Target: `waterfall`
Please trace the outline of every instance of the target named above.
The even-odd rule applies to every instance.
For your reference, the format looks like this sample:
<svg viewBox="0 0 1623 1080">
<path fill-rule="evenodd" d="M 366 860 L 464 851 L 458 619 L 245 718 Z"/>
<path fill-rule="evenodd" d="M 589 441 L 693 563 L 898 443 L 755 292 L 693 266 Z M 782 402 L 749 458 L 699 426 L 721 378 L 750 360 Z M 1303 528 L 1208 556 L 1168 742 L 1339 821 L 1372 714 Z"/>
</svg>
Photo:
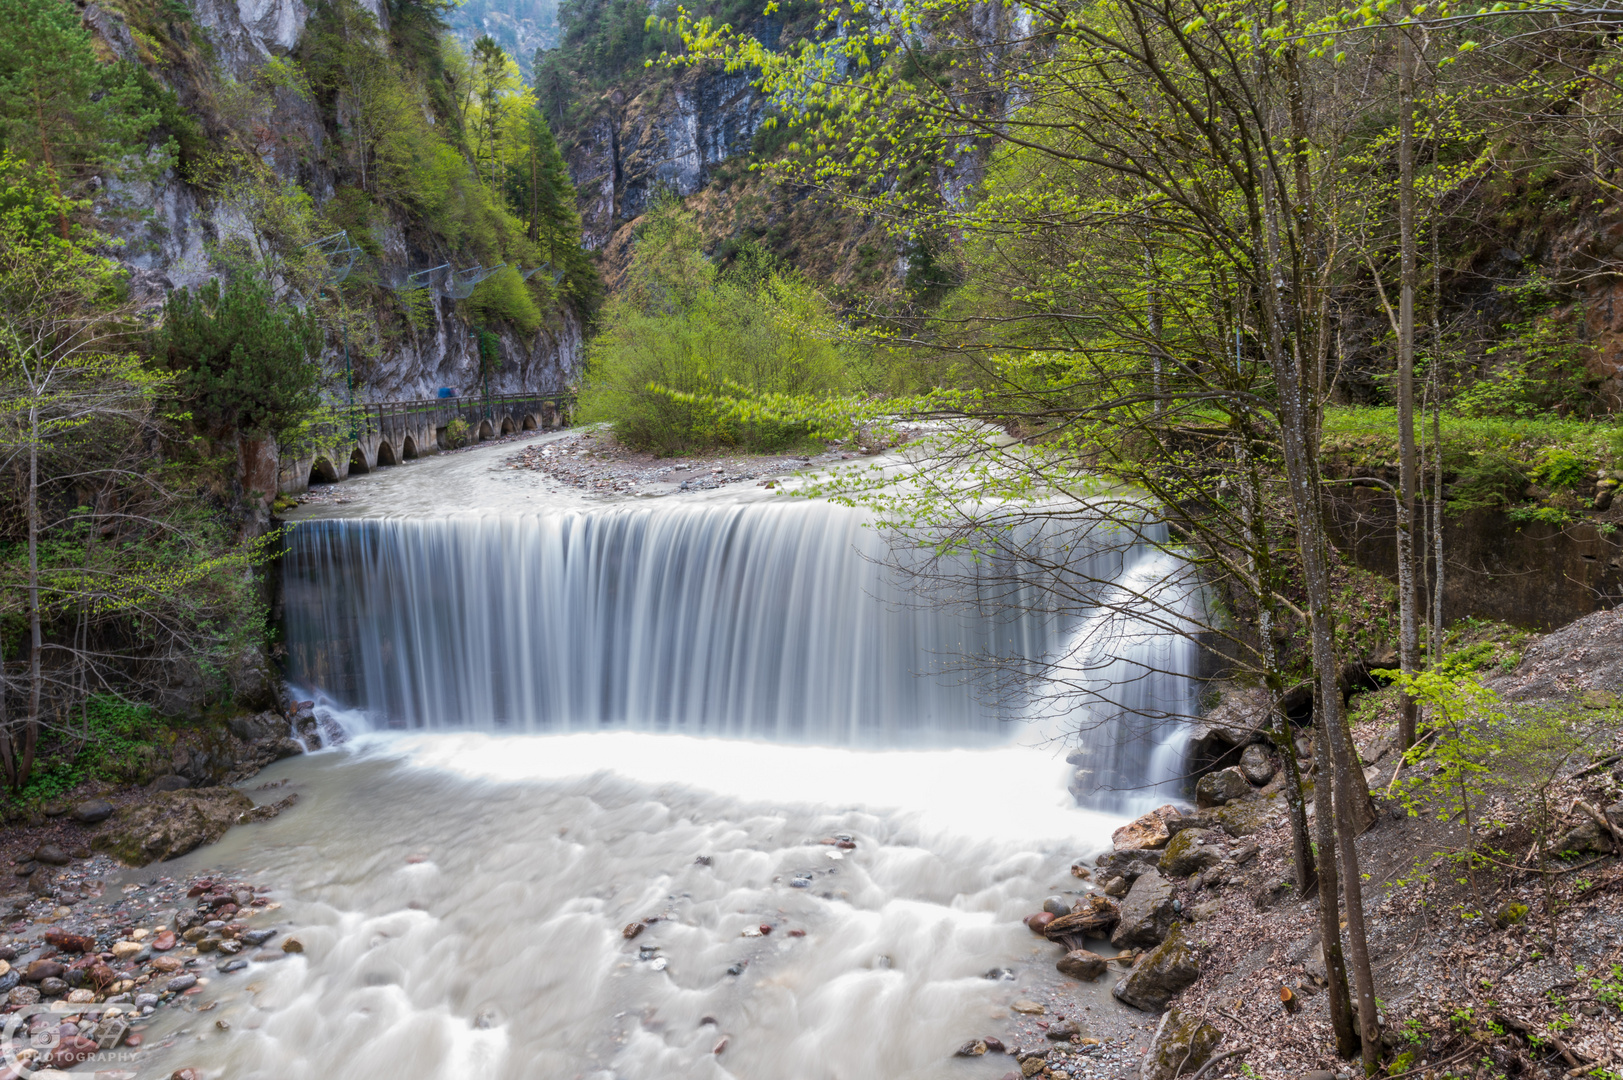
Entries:
<svg viewBox="0 0 1623 1080">
<path fill-rule="evenodd" d="M 1060 658 L 1097 684 L 1103 668 L 1095 654 L 1109 643 L 1076 611 L 1058 611 L 1031 582 L 965 578 L 957 597 L 921 596 L 899 580 L 882 539 L 857 511 L 813 501 L 658 505 L 584 511 L 307 521 L 292 528 L 283 560 L 283 614 L 290 681 L 365 712 L 377 726 L 556 732 L 619 728 L 856 746 L 983 745 L 1006 737 L 1007 721 L 1031 718 L 1031 706 L 1013 686 L 977 677 L 989 661 L 1006 671 L 1033 657 L 1036 672 Z M 1186 709 L 1194 657 L 1188 642 L 1143 624 L 1106 635 L 1120 646 L 1104 665 L 1142 662 L 1122 679 L 1122 708 L 1152 716 Z M 1168 735 L 1105 718 L 1089 768 L 1106 788 L 1159 780 L 1153 760 Z M 1168 558 L 1151 544 L 1080 544 L 1066 557 L 1095 577 L 1123 580 Z M 1113 701 L 1107 688 L 1091 708 Z"/>
</svg>

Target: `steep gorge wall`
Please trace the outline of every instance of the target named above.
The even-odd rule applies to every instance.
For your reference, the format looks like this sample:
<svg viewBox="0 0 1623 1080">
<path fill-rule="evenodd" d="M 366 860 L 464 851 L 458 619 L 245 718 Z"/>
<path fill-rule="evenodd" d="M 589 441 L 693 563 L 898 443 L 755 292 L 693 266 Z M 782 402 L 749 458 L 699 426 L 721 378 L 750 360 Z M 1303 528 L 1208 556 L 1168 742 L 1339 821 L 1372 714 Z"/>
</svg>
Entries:
<svg viewBox="0 0 1623 1080">
<path fill-rule="evenodd" d="M 227 240 L 244 240 L 263 251 L 272 245 L 245 217 L 171 169 L 153 180 L 110 182 L 100 190 L 95 210 L 123 245 L 115 255 L 131 269 L 131 293 L 143 306 L 158 307 L 171 289 L 199 287 L 221 271 L 218 253 Z M 429 324 L 409 330 L 369 349 L 364 342 L 337 342 L 327 358 L 329 371 L 352 371 L 358 401 L 386 401 L 433 397 L 441 386 L 465 395 L 483 392 L 476 335 L 448 297 L 435 295 Z M 201 30 L 215 72 L 163 70 L 154 73 L 179 92 L 182 104 L 195 110 L 211 94 L 208 75 L 228 84 L 247 84 L 268 59 L 290 55 L 298 46 L 313 12 L 307 0 L 190 0 L 194 25 Z M 330 159 L 337 154 L 315 102 L 285 88 L 269 91 L 269 107 L 251 119 L 255 153 L 280 181 L 297 185 L 321 207 L 334 197 L 340 183 Z M 491 393 L 513 393 L 558 389 L 575 379 L 581 365 L 583 328 L 577 313 L 566 307 L 553 311 L 540 331 L 528 340 L 505 326 L 496 330 L 505 362 L 488 378 Z M 393 211 L 374 234 L 383 253 L 381 276 L 443 262 L 439 254 L 412 249 L 410 223 Z M 91 3 L 84 8 L 84 20 L 114 56 L 141 63 L 142 51 L 119 14 Z M 385 28 L 389 13 L 381 0 L 361 0 Z"/>
</svg>

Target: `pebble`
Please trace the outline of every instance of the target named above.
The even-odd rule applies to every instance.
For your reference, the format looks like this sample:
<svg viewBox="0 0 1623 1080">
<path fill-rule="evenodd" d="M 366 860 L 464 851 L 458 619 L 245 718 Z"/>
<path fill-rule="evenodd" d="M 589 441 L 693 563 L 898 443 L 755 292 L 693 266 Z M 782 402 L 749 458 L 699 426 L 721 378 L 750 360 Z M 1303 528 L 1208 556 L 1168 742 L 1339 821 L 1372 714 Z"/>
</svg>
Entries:
<svg viewBox="0 0 1623 1080">
<path fill-rule="evenodd" d="M 301 953 L 305 950 L 302 942 L 296 938 L 289 938 L 282 944 L 281 949 L 284 953 Z"/>
<path fill-rule="evenodd" d="M 111 950 L 115 958 L 122 960 L 131 958 L 143 951 L 143 946 L 138 942 L 130 940 L 124 940 L 113 943 Z"/>
<path fill-rule="evenodd" d="M 1037 1002 L 1025 999 L 1014 1001 L 1010 1007 L 1012 1011 L 1027 1015 L 1041 1015 L 1047 1012 L 1046 1007 Z"/>
<path fill-rule="evenodd" d="M 169 991 L 178 992 L 192 988 L 198 984 L 198 977 L 190 973 L 184 973 L 170 980 L 165 988 Z"/>
</svg>

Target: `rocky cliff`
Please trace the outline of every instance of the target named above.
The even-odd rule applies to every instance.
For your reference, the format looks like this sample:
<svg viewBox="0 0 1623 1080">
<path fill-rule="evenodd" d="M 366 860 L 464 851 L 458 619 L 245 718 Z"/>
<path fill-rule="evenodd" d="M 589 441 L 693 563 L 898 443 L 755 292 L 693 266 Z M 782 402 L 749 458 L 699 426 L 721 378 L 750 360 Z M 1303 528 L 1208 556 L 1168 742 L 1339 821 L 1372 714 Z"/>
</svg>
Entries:
<svg viewBox="0 0 1623 1080">
<path fill-rule="evenodd" d="M 314 8 L 303 0 L 191 0 L 193 47 L 208 65 L 164 64 L 154 73 L 178 92 L 182 104 L 202 115 L 226 109 L 235 128 L 252 130 L 257 156 L 279 182 L 307 194 L 319 210 L 335 197 L 341 181 L 333 162 L 341 156 L 312 96 L 276 84 L 247 94 L 265 63 L 298 50 Z M 219 252 L 230 241 L 244 242 L 253 250 L 269 254 L 276 246 L 240 210 L 189 181 L 176 166 L 153 178 L 112 182 L 101 187 L 95 210 L 123 244 L 117 256 L 131 268 L 131 292 L 140 303 L 156 308 L 171 289 L 199 286 L 220 272 Z M 360 341 L 334 341 L 327 360 L 330 372 L 352 371 L 358 400 L 381 401 L 431 397 L 442 387 L 473 394 L 483 389 L 476 334 L 447 295 L 430 295 L 431 317 L 422 325 Z M 561 304 L 537 333 L 528 338 L 508 328 L 492 328 L 500 340 L 502 363 L 489 377 L 489 390 L 502 393 L 556 389 L 575 379 L 581 362 L 582 324 L 579 314 Z M 395 210 L 370 230 L 374 257 L 365 269 L 382 282 L 446 259 L 459 266 L 472 260 L 415 248 L 409 221 Z M 152 52 L 119 12 L 91 3 L 84 9 L 84 20 L 114 56 L 154 67 Z M 386 30 L 389 9 L 379 0 L 361 1 Z M 221 101 L 222 87 L 239 92 L 240 100 Z"/>
</svg>

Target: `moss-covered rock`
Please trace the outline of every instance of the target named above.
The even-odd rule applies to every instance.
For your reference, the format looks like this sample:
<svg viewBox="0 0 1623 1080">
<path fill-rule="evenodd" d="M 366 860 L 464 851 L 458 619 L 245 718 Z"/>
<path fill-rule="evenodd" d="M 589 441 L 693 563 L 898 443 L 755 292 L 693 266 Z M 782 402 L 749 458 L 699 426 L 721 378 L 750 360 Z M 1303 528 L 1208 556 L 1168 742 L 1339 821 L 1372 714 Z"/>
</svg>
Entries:
<svg viewBox="0 0 1623 1080">
<path fill-rule="evenodd" d="M 1141 1064 L 1140 1080 L 1171 1080 L 1180 1075 L 1189 1076 L 1206 1063 L 1223 1037 L 1223 1033 L 1199 1015 L 1193 1015 L 1178 1009 L 1172 1009 L 1164 1014 Z"/>
<path fill-rule="evenodd" d="M 1175 924 L 1162 943 L 1139 959 L 1130 972 L 1113 987 L 1113 995 L 1128 1005 L 1151 1012 L 1164 1010 L 1171 998 L 1195 982 L 1199 975 L 1198 959 L 1179 925 Z"/>
<path fill-rule="evenodd" d="M 1223 854 L 1217 834 L 1205 829 L 1195 828 L 1181 831 L 1168 843 L 1159 867 L 1160 872 L 1169 877 L 1185 877 L 1217 865 L 1222 859 Z"/>
<path fill-rule="evenodd" d="M 233 788 L 209 788 L 163 792 L 138 805 L 121 810 L 92 841 L 93 848 L 108 853 L 132 866 L 142 866 L 155 861 L 173 859 L 218 839 L 246 813 L 253 811 L 255 805 L 247 795 Z"/>
</svg>

